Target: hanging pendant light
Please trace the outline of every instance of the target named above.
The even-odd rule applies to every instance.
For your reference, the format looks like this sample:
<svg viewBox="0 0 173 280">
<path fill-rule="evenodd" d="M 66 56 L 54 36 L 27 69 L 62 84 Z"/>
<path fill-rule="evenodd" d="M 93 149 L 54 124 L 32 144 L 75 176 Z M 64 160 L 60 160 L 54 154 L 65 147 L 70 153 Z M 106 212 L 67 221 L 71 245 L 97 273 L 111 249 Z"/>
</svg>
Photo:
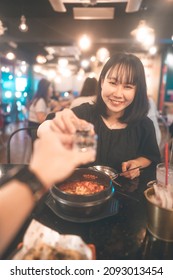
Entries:
<svg viewBox="0 0 173 280">
<path fill-rule="evenodd" d="M 150 28 L 146 23 L 145 20 L 141 20 L 138 25 L 136 29 L 131 32 L 131 35 L 135 37 L 137 41 L 141 43 L 145 46 L 149 46 L 148 47 L 153 45 L 155 40 L 155 33 L 154 29 Z"/>
<path fill-rule="evenodd" d="M 24 15 L 22 15 L 21 18 L 21 22 L 19 26 L 19 30 L 22 32 L 27 32 L 28 30 L 28 25 L 26 23 L 26 19 Z"/>
</svg>

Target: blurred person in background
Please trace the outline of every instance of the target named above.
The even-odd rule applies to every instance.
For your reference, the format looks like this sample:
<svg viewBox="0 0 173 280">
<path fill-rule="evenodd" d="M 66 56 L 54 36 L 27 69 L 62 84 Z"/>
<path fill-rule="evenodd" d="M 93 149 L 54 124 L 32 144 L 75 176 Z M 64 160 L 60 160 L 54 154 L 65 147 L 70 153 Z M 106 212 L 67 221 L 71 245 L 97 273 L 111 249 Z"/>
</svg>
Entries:
<svg viewBox="0 0 173 280">
<path fill-rule="evenodd" d="M 56 132 L 56 126 L 50 123 L 50 125 L 46 130 L 46 134 L 40 133 L 39 138 L 34 143 L 34 148 L 32 157 L 29 166 L 13 168 L 5 175 L 0 180 L 0 256 L 1 256 L 21 227 L 34 207 L 36 202 L 56 183 L 60 182 L 70 176 L 74 169 L 78 166 L 95 160 L 95 150 L 90 149 L 85 152 L 82 152 L 74 146 L 74 139 L 73 134 L 69 133 Z M 87 128 L 92 126 L 84 120 L 77 120 L 74 132 L 81 126 Z"/>
<path fill-rule="evenodd" d="M 38 84 L 37 90 L 32 100 L 31 101 L 29 108 L 28 123 L 29 127 L 36 128 L 38 128 L 41 123 L 45 120 L 47 115 L 51 112 L 55 112 L 59 108 L 56 108 L 57 103 L 56 101 L 56 105 L 54 100 L 50 101 L 53 94 L 53 88 L 51 84 L 51 82 L 46 79 L 41 79 Z M 33 142 L 36 138 L 36 130 L 32 130 L 30 134 Z"/>
<path fill-rule="evenodd" d="M 156 105 L 153 99 L 151 98 L 153 97 L 148 96 L 149 106 L 148 116 L 153 122 L 155 129 L 157 142 L 159 147 L 161 143 L 161 131 L 159 125 L 158 119 L 159 117 L 159 113 L 157 109 Z"/>
<path fill-rule="evenodd" d="M 83 103 L 87 103 L 93 104 L 95 102 L 98 88 L 98 84 L 97 79 L 93 77 L 94 78 L 87 77 L 85 81 L 84 82 L 83 86 L 80 93 L 80 96 L 74 99 L 71 104 L 70 108 L 72 108 L 81 105 Z"/>
</svg>

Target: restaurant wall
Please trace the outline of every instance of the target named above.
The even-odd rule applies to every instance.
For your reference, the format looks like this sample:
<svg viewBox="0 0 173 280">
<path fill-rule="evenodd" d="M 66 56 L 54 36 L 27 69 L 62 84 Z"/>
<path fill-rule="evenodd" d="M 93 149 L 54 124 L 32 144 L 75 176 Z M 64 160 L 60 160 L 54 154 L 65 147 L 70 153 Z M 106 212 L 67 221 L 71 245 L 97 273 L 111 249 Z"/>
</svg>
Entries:
<svg viewBox="0 0 173 280">
<path fill-rule="evenodd" d="M 160 93 L 159 102 L 160 111 L 162 111 L 164 115 L 169 114 L 173 115 L 173 55 L 172 51 L 168 50 L 167 50 L 163 56 L 162 74 L 161 83 Z"/>
<path fill-rule="evenodd" d="M 159 91 L 160 86 L 161 70 L 161 56 L 160 54 L 153 56 L 151 56 L 143 54 L 137 54 L 137 55 L 141 60 L 144 66 L 146 77 L 147 87 L 147 91 L 148 95 L 152 97 L 156 104 L 157 105 L 158 105 Z"/>
<path fill-rule="evenodd" d="M 76 96 L 76 98 L 79 94 L 80 96 L 80 92 L 82 88 L 84 82 L 87 77 L 91 77 L 91 73 L 85 73 L 83 76 L 73 75 L 69 77 L 61 77 L 57 83 L 56 79 L 53 81 L 55 86 L 55 90 L 58 92 L 63 92 L 67 91 L 69 92 L 73 92 L 74 96 Z"/>
</svg>

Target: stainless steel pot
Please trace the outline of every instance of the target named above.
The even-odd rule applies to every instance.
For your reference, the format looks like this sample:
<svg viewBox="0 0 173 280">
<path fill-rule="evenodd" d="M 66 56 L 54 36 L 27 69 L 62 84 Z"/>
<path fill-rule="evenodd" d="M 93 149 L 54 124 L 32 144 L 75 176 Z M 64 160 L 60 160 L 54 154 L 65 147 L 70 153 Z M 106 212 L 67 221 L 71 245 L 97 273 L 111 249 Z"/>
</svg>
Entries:
<svg viewBox="0 0 173 280">
<path fill-rule="evenodd" d="M 105 190 L 94 194 L 88 195 L 81 195 L 71 194 L 61 191 L 59 187 L 63 184 L 56 184 L 51 190 L 51 194 L 63 213 L 69 216 L 82 217 L 91 217 L 95 215 L 101 211 L 105 207 L 109 200 L 113 196 L 114 190 L 111 180 L 109 176 L 101 172 L 87 168 L 77 168 L 74 172 L 64 183 L 78 181 L 90 181 L 99 183 L 105 186 Z M 85 175 L 95 175 L 90 177 L 86 179 Z"/>
<path fill-rule="evenodd" d="M 112 179 L 114 179 L 118 177 L 118 174 L 116 170 L 108 166 L 96 165 L 91 167 L 90 168 L 90 169 L 97 170 L 106 174 Z"/>
</svg>

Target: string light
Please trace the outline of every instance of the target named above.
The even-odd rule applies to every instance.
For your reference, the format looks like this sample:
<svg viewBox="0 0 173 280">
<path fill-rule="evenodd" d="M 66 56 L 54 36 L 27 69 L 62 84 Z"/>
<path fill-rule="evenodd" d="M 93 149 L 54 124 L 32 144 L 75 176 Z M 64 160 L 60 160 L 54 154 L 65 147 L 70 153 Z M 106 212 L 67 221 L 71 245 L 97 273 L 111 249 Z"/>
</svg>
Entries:
<svg viewBox="0 0 173 280">
<path fill-rule="evenodd" d="M 13 52 L 9 52 L 6 54 L 6 58 L 9 60 L 14 60 L 16 57 L 14 53 Z"/>
<path fill-rule="evenodd" d="M 142 19 L 139 23 L 139 24 L 136 29 L 131 32 L 131 35 L 135 36 L 137 41 L 141 43 L 146 46 L 152 46 L 154 44 L 155 38 L 155 33 L 153 29 L 147 26 L 145 21 L 143 20 Z"/>
<path fill-rule="evenodd" d="M 26 23 L 26 19 L 24 15 L 22 15 L 21 18 L 21 22 L 19 26 L 19 30 L 22 32 L 27 32 L 28 30 L 28 25 Z"/>
<path fill-rule="evenodd" d="M 79 41 L 79 45 L 81 49 L 81 50 L 86 51 L 89 49 L 90 49 L 91 45 L 91 41 L 89 37 L 85 34 L 85 35 L 82 36 Z"/>
<path fill-rule="evenodd" d="M 36 60 L 37 63 L 42 64 L 46 63 L 47 61 L 46 57 L 42 55 L 37 55 Z"/>
<path fill-rule="evenodd" d="M 96 56 L 98 60 L 99 61 L 103 63 L 105 63 L 108 59 L 110 55 L 109 50 L 106 48 L 102 48 L 98 49 L 98 50 L 96 54 Z"/>
</svg>

